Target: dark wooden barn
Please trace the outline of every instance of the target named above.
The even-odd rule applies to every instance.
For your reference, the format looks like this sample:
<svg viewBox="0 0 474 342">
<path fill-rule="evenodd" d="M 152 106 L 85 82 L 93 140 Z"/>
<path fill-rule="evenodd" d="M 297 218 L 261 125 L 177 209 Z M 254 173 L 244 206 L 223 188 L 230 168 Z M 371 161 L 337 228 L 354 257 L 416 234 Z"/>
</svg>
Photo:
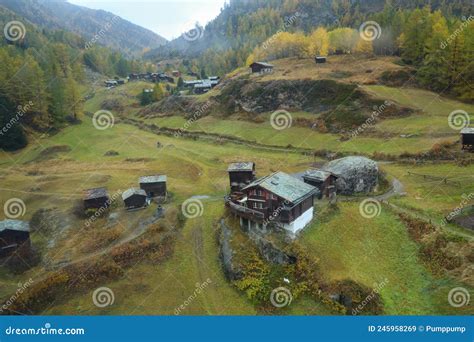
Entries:
<svg viewBox="0 0 474 342">
<path fill-rule="evenodd" d="M 140 177 L 139 182 L 141 190 L 142 188 L 146 192 L 147 196 L 152 198 L 155 197 L 166 197 L 167 191 L 167 184 L 166 186 L 167 179 L 166 175 L 154 175 L 150 176 L 146 176 Z"/>
<path fill-rule="evenodd" d="M 320 193 L 319 196 L 320 200 L 323 196 L 325 197 L 329 197 L 331 193 L 330 192 L 335 190 L 335 183 L 338 177 L 330 172 L 314 169 L 312 169 L 305 172 L 302 177 L 305 183 L 309 184 L 319 189 Z"/>
<path fill-rule="evenodd" d="M 122 198 L 127 209 L 132 209 L 146 207 L 147 205 L 147 195 L 144 189 L 132 188 L 127 190 L 122 194 Z"/>
<path fill-rule="evenodd" d="M 230 183 L 231 193 L 237 192 L 242 190 L 246 186 L 252 182 L 255 178 L 255 164 L 252 162 L 237 162 L 229 164 L 228 171 Z"/>
<path fill-rule="evenodd" d="M 465 150 L 470 150 L 470 151 L 474 150 L 474 128 L 469 128 L 467 127 L 461 130 L 461 139 L 462 149 Z"/>
<path fill-rule="evenodd" d="M 326 63 L 326 57 L 320 56 L 316 56 L 315 58 L 315 62 L 318 64 Z"/>
<path fill-rule="evenodd" d="M 250 64 L 249 68 L 250 67 L 252 71 L 252 73 L 271 73 L 273 70 L 274 66 L 268 63 L 262 62 L 255 62 L 251 64 Z"/>
<path fill-rule="evenodd" d="M 0 258 L 2 258 L 10 255 L 14 252 L 20 249 L 28 249 L 30 246 L 30 230 L 29 223 L 24 221 L 14 220 L 8 220 L 0 221 Z"/>
<path fill-rule="evenodd" d="M 110 199 L 107 192 L 106 188 L 100 187 L 102 188 L 96 188 L 84 190 L 84 194 L 83 201 L 85 210 L 90 209 L 94 209 L 107 208 L 110 204 Z"/>
</svg>

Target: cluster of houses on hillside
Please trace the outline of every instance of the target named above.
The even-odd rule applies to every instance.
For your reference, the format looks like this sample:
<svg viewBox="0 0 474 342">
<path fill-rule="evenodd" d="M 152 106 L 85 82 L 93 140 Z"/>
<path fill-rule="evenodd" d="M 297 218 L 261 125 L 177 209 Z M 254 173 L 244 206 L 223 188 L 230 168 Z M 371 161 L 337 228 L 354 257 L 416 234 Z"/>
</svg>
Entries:
<svg viewBox="0 0 474 342">
<path fill-rule="evenodd" d="M 192 89 L 195 94 L 202 94 L 207 92 L 219 84 L 220 80 L 220 77 L 216 76 L 211 76 L 206 79 L 201 79 L 184 81 L 184 87 Z"/>
<path fill-rule="evenodd" d="M 278 171 L 260 178 L 256 178 L 255 166 L 254 162 L 237 162 L 229 165 L 228 170 L 230 186 L 230 194 L 225 198 L 225 202 L 232 213 L 239 217 L 241 228 L 246 231 L 266 231 L 269 225 L 281 228 L 294 236 L 312 221 L 314 214 L 314 198 L 330 197 L 335 195 L 335 188 L 334 183 L 338 176 L 326 171 L 309 170 L 302 175 L 291 175 Z"/>
<path fill-rule="evenodd" d="M 174 83 L 174 78 L 171 76 L 164 73 L 158 73 L 149 72 L 145 73 L 133 73 L 129 74 L 128 79 L 130 81 L 138 81 L 136 80 L 148 81 L 156 83 L 159 82 L 165 82 Z"/>
<path fill-rule="evenodd" d="M 104 81 L 104 83 L 107 88 L 113 88 L 118 86 L 121 85 L 125 84 L 125 80 L 121 79 L 111 79 Z"/>
<path fill-rule="evenodd" d="M 167 195 L 167 179 L 166 175 L 152 175 L 150 176 L 143 176 L 139 178 L 139 188 L 136 187 L 128 189 L 122 193 L 122 198 L 126 209 L 133 209 L 144 208 L 150 204 L 152 199 L 165 200 Z M 106 188 L 100 187 L 101 188 L 96 188 L 84 190 L 83 199 L 83 205 L 85 210 L 92 209 L 96 210 L 102 208 L 108 208 L 112 202 Z"/>
</svg>

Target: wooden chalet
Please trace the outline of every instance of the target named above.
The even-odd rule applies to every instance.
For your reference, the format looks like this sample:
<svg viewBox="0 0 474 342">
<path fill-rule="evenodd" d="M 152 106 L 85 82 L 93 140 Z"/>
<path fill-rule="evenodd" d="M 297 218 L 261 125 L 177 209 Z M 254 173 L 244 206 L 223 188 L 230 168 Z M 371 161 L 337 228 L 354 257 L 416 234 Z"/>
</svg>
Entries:
<svg viewBox="0 0 474 342">
<path fill-rule="evenodd" d="M 473 151 L 474 149 L 474 128 L 472 128 L 466 127 L 461 130 L 461 139 L 462 149 L 465 150 Z"/>
<path fill-rule="evenodd" d="M 28 222 L 24 221 L 5 219 L 7 220 L 0 221 L 0 258 L 9 256 L 16 251 L 20 249 L 29 249 L 30 245 L 30 227 Z"/>
<path fill-rule="evenodd" d="M 90 209 L 94 209 L 107 208 L 110 204 L 110 199 L 107 192 L 106 188 L 101 187 L 99 188 L 95 188 L 84 190 L 83 198 L 84 208 L 85 210 Z"/>
<path fill-rule="evenodd" d="M 118 85 L 118 81 L 116 80 L 107 80 L 103 83 L 105 83 L 106 87 L 114 87 Z"/>
<path fill-rule="evenodd" d="M 254 62 L 249 66 L 251 69 L 252 73 L 271 73 L 273 70 L 274 66 L 271 64 L 263 62 Z"/>
<path fill-rule="evenodd" d="M 148 203 L 147 200 L 147 194 L 144 189 L 135 188 L 131 188 L 122 193 L 122 198 L 127 209 L 134 209 L 139 208 L 146 207 Z"/>
<path fill-rule="evenodd" d="M 316 64 L 319 64 L 326 63 L 327 58 L 323 56 L 316 56 L 315 59 Z"/>
<path fill-rule="evenodd" d="M 255 164 L 252 162 L 235 162 L 230 164 L 227 170 L 229 175 L 231 193 L 240 192 L 244 187 L 248 185 L 255 180 Z"/>
<path fill-rule="evenodd" d="M 314 206 L 313 208 L 314 196 L 318 194 L 318 189 L 294 177 L 282 172 L 276 172 L 256 180 L 251 183 L 242 189 L 243 196 L 238 199 L 227 197 L 226 202 L 232 212 L 240 217 L 240 223 L 242 228 L 247 231 L 254 230 L 266 230 L 267 225 L 272 224 L 285 230 L 293 236 L 307 225 L 313 218 Z"/>
<path fill-rule="evenodd" d="M 148 197 L 152 198 L 157 197 L 166 197 L 167 191 L 167 187 L 166 185 L 167 179 L 166 175 L 153 175 L 149 176 L 143 176 L 139 178 L 140 189 L 144 190 Z"/>
<path fill-rule="evenodd" d="M 316 169 L 312 169 L 305 171 L 302 177 L 305 183 L 309 184 L 319 189 L 319 198 L 326 197 L 331 197 L 331 192 L 335 192 L 335 183 L 338 177 L 330 172 Z"/>
</svg>

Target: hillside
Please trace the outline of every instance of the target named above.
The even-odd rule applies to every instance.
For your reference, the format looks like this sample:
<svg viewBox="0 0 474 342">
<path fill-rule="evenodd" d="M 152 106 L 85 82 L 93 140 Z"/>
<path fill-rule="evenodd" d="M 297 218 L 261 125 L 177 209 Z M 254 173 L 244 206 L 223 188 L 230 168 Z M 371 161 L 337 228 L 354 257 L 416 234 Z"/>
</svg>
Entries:
<svg viewBox="0 0 474 342">
<path fill-rule="evenodd" d="M 388 6 L 386 0 L 349 0 L 340 2 L 328 0 L 315 1 L 311 0 L 232 0 L 224 6 L 220 14 L 204 27 L 199 26 L 165 45 L 159 49 L 152 50 L 144 55 L 151 60 L 158 60 L 169 57 L 178 56 L 182 58 L 199 60 L 200 67 L 206 67 L 214 73 L 223 71 L 228 72 L 245 64 L 247 56 L 257 45 L 261 44 L 275 33 L 284 31 L 293 32 L 303 31 L 307 33 L 319 26 L 324 26 L 329 28 L 346 27 L 358 28 L 364 21 L 376 19 L 383 27 L 382 35 L 379 41 L 384 42 L 391 41 L 396 33 L 396 28 L 389 28 L 387 20 L 390 14 L 399 10 L 405 11 L 426 6 L 428 2 L 420 0 L 416 1 L 400 0 L 390 1 Z M 460 17 L 470 15 L 472 3 L 468 0 L 459 0 L 446 2 L 441 0 L 429 1 L 432 10 L 442 9 L 443 13 Z"/>
<path fill-rule="evenodd" d="M 0 244 L 0 315 L 249 315 L 254 316 L 381 315 L 473 316 L 474 309 L 468 298 L 474 289 L 474 148 L 462 143 L 462 130 L 474 123 L 472 44 L 474 40 L 474 21 L 460 18 L 472 8 L 467 1 L 433 0 L 429 9 L 422 0 L 232 0 L 195 40 L 184 37 L 148 54 L 149 60 L 124 56 L 135 52 L 133 27 L 121 21 L 110 46 L 87 45 L 88 39 L 112 14 L 84 9 L 64 2 L 7 0 L 9 8 L 0 6 L 0 28 L 15 20 L 24 23 L 26 35 L 0 41 L 0 195 L 2 227 L 10 227 L 0 240 Z M 372 43 L 357 30 L 361 21 L 378 18 L 386 35 Z M 275 304 L 274 292 L 283 289 L 284 305 Z M 27 238 L 11 245 L 4 237 Z M 456 34 L 445 49 L 439 46 Z"/>
<path fill-rule="evenodd" d="M 7 8 L 24 18 L 42 28 L 50 30 L 62 29 L 76 34 L 81 36 L 87 41 L 103 45 L 130 56 L 137 57 L 147 50 L 156 48 L 166 43 L 167 40 L 151 31 L 129 22 L 109 12 L 101 10 L 95 10 L 69 3 L 65 0 L 56 1 L 42 0 L 0 0 L 0 6 Z M 129 37 L 134 37 L 132 44 Z M 97 34 L 99 38 L 94 38 Z"/>
</svg>

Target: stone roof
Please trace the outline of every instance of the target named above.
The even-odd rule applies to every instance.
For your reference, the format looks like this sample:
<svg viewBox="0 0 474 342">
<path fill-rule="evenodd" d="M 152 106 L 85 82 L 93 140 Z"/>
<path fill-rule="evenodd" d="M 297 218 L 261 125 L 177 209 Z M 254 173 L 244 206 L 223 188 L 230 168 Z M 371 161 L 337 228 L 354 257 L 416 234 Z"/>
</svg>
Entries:
<svg viewBox="0 0 474 342">
<path fill-rule="evenodd" d="M 139 182 L 140 184 L 147 183 L 153 183 L 166 182 L 167 180 L 167 176 L 165 175 L 152 175 L 150 176 L 143 176 L 139 178 Z"/>
<path fill-rule="evenodd" d="M 317 192 L 317 188 L 314 187 L 298 179 L 283 172 L 276 172 L 274 173 L 256 180 L 244 188 L 244 190 L 257 186 L 259 186 L 288 201 L 295 204 L 307 197 Z"/>
<path fill-rule="evenodd" d="M 474 134 L 474 127 L 466 127 L 461 130 L 461 134 Z"/>
<path fill-rule="evenodd" d="M 253 171 L 254 167 L 254 163 L 252 162 L 233 162 L 235 163 L 231 163 L 228 168 L 228 172 L 235 171 Z"/>
<path fill-rule="evenodd" d="M 104 197 L 108 197 L 107 189 L 104 187 L 100 187 L 102 188 L 95 188 L 84 190 L 84 199 L 86 200 L 100 198 Z"/>
<path fill-rule="evenodd" d="M 324 181 L 329 177 L 333 174 L 332 173 L 327 171 L 315 169 L 311 169 L 306 171 L 305 172 L 302 176 L 303 178 L 312 179 L 319 181 Z"/>
<path fill-rule="evenodd" d="M 0 221 L 0 232 L 7 230 L 21 231 L 25 232 L 29 232 L 30 231 L 30 227 L 29 222 L 25 221 L 6 219 L 7 220 Z"/>
<path fill-rule="evenodd" d="M 250 65 L 257 64 L 268 68 L 272 68 L 275 67 L 271 64 L 264 62 L 255 62 Z"/>
<path fill-rule="evenodd" d="M 128 189 L 122 193 L 122 199 L 125 200 L 134 195 L 139 195 L 144 196 L 146 197 L 147 195 L 145 191 L 141 189 L 137 188 L 131 188 L 129 189 Z"/>
</svg>

